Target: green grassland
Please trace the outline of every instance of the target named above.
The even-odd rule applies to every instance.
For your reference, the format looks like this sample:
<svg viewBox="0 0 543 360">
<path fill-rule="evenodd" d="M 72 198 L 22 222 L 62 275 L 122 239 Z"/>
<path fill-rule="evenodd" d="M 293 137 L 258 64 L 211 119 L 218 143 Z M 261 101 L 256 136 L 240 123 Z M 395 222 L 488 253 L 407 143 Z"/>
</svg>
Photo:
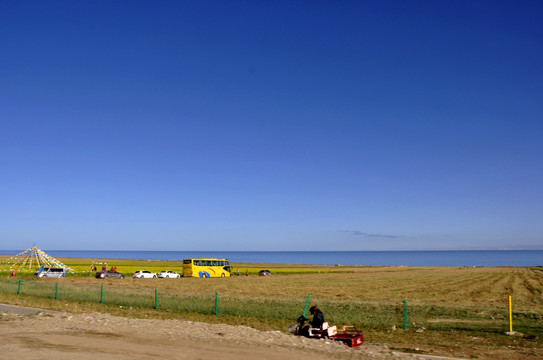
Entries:
<svg viewBox="0 0 543 360">
<path fill-rule="evenodd" d="M 339 325 L 353 325 L 365 331 L 366 341 L 386 344 L 402 351 L 459 356 L 469 358 L 518 359 L 543 358 L 543 270 L 536 268 L 505 267 L 501 268 L 385 267 L 329 266 L 261 264 L 231 264 L 235 274 L 238 268 L 241 275 L 229 278 L 133 279 L 129 276 L 136 270 L 145 269 L 155 272 L 168 269 L 181 272 L 181 261 L 108 260 L 108 265 L 114 265 L 128 277 L 123 280 L 98 280 L 89 272 L 92 259 L 60 259 L 75 270 L 65 279 L 35 279 L 30 275 L 0 275 L 0 300 L 4 302 L 72 311 L 102 311 L 124 316 L 186 319 L 196 321 L 216 322 L 245 325 L 261 329 L 286 330 L 304 310 L 306 299 L 310 294 L 310 304 L 317 304 L 324 312 L 328 322 Z M 516 336 L 503 335 L 509 330 L 508 295 L 513 299 L 513 329 L 523 334 Z M 262 269 L 270 269 L 275 275 L 266 277 L 255 276 Z M 407 330 L 404 330 L 403 300 L 407 303 Z M 244 276 L 247 269 L 250 276 Z"/>
</svg>

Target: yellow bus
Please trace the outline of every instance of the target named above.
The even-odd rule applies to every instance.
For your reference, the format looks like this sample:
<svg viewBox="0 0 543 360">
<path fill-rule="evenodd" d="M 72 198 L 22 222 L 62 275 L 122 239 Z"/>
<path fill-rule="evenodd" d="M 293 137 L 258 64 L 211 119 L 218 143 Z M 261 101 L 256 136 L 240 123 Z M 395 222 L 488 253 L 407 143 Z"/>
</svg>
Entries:
<svg viewBox="0 0 543 360">
<path fill-rule="evenodd" d="M 183 260 L 183 277 L 200 277 L 204 278 L 215 277 L 231 277 L 229 261 L 226 259 L 193 259 L 189 258 Z"/>
</svg>

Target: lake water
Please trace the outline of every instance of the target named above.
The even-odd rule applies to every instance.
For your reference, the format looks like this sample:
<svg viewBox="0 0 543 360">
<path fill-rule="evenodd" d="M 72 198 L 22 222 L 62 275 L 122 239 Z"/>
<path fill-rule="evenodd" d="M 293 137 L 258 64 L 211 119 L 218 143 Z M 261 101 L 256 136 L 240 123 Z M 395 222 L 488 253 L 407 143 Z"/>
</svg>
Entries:
<svg viewBox="0 0 543 360">
<path fill-rule="evenodd" d="M 543 265 L 543 250 L 488 250 L 466 251 L 119 251 L 45 250 L 52 257 L 64 257 L 89 258 L 98 260 L 105 259 L 175 260 L 179 261 L 185 258 L 227 258 L 230 262 L 253 263 L 296 264 L 347 265 L 368 265 L 407 266 L 537 266 Z M 7 250 L 0 250 L 0 254 L 14 255 L 23 251 Z"/>
</svg>

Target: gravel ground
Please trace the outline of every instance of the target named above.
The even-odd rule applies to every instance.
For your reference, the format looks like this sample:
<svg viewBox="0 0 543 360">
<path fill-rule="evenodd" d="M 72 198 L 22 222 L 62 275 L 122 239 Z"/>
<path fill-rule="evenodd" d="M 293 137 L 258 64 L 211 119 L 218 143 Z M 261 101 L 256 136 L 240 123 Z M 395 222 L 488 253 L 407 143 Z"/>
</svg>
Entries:
<svg viewBox="0 0 543 360">
<path fill-rule="evenodd" d="M 394 353 L 385 347 L 366 343 L 362 347 L 350 348 L 337 341 L 308 339 L 274 331 L 261 331 L 247 327 L 173 320 L 156 320 L 125 318 L 99 313 L 76 314 L 39 312 L 33 315 L 20 315 L 8 310 L 2 314 L 0 321 L 0 352 L 2 359 L 91 359 L 95 360 L 97 356 L 101 359 L 213 359 L 219 357 L 223 360 L 256 359 L 313 359 L 421 359 L 438 358 L 411 354 Z"/>
</svg>

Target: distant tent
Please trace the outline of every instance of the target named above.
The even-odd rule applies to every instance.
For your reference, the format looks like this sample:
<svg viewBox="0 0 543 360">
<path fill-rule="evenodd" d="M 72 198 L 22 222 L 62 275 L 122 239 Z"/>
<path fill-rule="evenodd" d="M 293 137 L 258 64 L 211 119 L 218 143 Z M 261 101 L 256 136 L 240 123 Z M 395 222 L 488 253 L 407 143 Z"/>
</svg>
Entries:
<svg viewBox="0 0 543 360">
<path fill-rule="evenodd" d="M 36 272 L 41 267 L 54 267 L 63 268 L 67 271 L 70 271 L 71 269 L 59 261 L 35 246 L 34 246 L 29 249 L 11 257 L 4 261 L 0 262 L 0 271 L 12 271 L 14 270 L 27 272 Z"/>
</svg>

